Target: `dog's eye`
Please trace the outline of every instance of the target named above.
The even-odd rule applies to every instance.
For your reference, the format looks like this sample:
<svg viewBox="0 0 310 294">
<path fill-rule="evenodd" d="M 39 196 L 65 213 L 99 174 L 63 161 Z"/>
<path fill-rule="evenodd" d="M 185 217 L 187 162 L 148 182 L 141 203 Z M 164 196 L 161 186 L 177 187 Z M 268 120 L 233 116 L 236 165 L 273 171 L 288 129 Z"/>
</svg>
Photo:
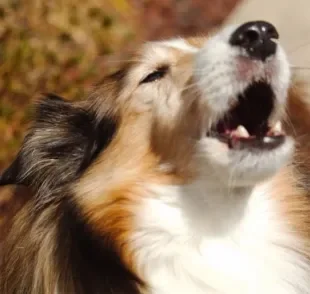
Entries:
<svg viewBox="0 0 310 294">
<path fill-rule="evenodd" d="M 140 81 L 140 84 L 153 82 L 164 77 L 168 71 L 168 66 L 163 66 L 159 68 L 158 68 L 153 72 L 148 75 Z"/>
</svg>

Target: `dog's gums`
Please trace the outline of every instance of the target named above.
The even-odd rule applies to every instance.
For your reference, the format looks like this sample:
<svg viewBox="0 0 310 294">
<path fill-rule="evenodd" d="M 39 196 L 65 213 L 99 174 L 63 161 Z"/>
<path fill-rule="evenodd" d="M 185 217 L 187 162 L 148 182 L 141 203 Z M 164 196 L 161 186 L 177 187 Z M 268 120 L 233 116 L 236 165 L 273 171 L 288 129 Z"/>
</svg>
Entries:
<svg viewBox="0 0 310 294">
<path fill-rule="evenodd" d="M 0 294 L 310 294 L 310 146 L 310 110 L 309 95 L 291 72 L 286 54 L 277 39 L 279 35 L 273 24 L 262 21 L 254 21 L 237 26 L 227 27 L 204 37 L 182 38 L 146 43 L 115 73 L 106 77 L 85 100 L 73 103 L 54 95 L 48 95 L 38 102 L 33 123 L 15 159 L 0 178 L 0 185 L 26 185 L 33 193 L 22 209 L 17 212 L 0 248 Z"/>
</svg>

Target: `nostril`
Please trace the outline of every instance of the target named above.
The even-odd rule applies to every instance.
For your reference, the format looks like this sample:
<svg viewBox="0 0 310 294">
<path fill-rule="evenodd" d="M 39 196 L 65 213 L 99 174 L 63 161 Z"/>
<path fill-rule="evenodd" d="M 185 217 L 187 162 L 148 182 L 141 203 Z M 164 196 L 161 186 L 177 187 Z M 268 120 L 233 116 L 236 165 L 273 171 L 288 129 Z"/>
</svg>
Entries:
<svg viewBox="0 0 310 294">
<path fill-rule="evenodd" d="M 245 40 L 248 44 L 252 44 L 258 42 L 260 39 L 260 35 L 259 31 L 258 31 L 253 28 L 249 28 L 244 34 L 244 42 Z"/>
<path fill-rule="evenodd" d="M 231 39 L 230 43 L 235 46 L 246 47 L 248 47 L 256 43 L 261 39 L 260 37 L 260 33 L 255 27 L 251 27 L 246 30 L 240 32 L 234 35 Z"/>
<path fill-rule="evenodd" d="M 251 25 L 245 24 L 237 29 L 232 35 L 230 39 L 230 44 L 236 46 L 245 47 L 250 46 L 258 42 L 262 39 L 262 33 L 259 28 L 255 25 Z"/>
</svg>

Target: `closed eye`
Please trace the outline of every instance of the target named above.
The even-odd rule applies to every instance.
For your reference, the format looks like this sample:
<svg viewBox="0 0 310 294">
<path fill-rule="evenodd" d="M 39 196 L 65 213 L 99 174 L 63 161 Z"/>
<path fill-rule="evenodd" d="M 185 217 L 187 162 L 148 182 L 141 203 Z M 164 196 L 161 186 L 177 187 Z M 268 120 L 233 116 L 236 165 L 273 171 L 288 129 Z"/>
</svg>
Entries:
<svg viewBox="0 0 310 294">
<path fill-rule="evenodd" d="M 169 66 L 162 66 L 158 68 L 153 72 L 148 75 L 140 81 L 140 84 L 148 83 L 153 82 L 162 78 L 167 74 L 169 68 L 167 67 Z"/>
</svg>

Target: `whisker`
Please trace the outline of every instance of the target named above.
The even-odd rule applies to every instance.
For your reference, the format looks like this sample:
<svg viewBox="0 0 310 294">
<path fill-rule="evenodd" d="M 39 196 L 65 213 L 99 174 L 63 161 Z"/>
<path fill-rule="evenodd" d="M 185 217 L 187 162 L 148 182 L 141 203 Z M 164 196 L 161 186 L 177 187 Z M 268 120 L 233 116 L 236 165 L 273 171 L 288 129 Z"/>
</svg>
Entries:
<svg viewBox="0 0 310 294">
<path fill-rule="evenodd" d="M 295 137 L 296 137 L 297 133 L 297 132 L 292 121 L 291 120 L 290 116 L 288 115 L 288 111 L 287 106 L 284 111 L 285 111 L 286 114 L 283 119 L 284 119 L 285 123 L 286 121 L 288 125 L 289 124 L 293 132 Z"/>
</svg>

